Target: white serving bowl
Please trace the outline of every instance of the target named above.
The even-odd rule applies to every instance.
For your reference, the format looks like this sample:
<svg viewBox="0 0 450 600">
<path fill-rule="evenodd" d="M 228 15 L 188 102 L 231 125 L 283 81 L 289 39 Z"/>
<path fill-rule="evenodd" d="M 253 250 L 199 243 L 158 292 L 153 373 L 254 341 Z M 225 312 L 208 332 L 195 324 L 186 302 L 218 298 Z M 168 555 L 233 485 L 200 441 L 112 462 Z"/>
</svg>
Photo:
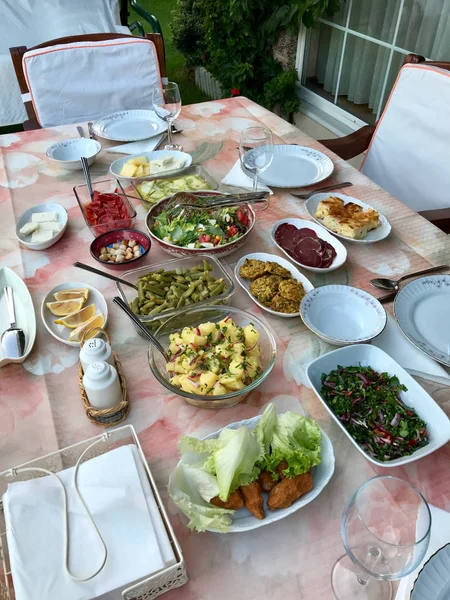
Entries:
<svg viewBox="0 0 450 600">
<path fill-rule="evenodd" d="M 371 295 L 357 288 L 343 285 L 330 285 L 317 288 L 308 293 L 302 300 L 300 308 L 300 314 L 306 326 L 323 340 L 333 345 L 342 346 L 367 342 L 379 335 L 385 328 L 387 320 L 386 312 L 382 305 Z"/>
<path fill-rule="evenodd" d="M 375 346 L 364 344 L 335 350 L 319 357 L 309 364 L 307 368 L 307 377 L 314 391 L 318 397 L 335 421 L 359 451 L 371 462 L 381 467 L 390 468 L 410 463 L 430 454 L 447 443 L 450 439 L 450 421 L 443 411 L 427 392 L 392 358 L 384 351 Z M 429 443 L 425 446 L 416 450 L 413 454 L 386 462 L 379 461 L 366 453 L 347 431 L 325 402 L 321 394 L 322 385 L 321 378 L 323 373 L 327 374 L 336 369 L 339 365 L 345 367 L 360 365 L 365 368 L 369 366 L 379 373 L 387 372 L 390 377 L 397 376 L 401 384 L 406 385 L 407 391 L 400 392 L 400 398 L 404 404 L 413 408 L 421 419 L 426 422 L 429 435 Z"/>
<path fill-rule="evenodd" d="M 260 308 L 273 315 L 286 318 L 299 317 L 301 312 L 291 313 L 283 313 L 272 310 L 258 301 L 250 292 L 250 285 L 251 281 L 240 276 L 239 272 L 240 268 L 244 263 L 246 259 L 252 259 L 267 262 L 275 262 L 290 271 L 292 277 L 302 283 L 304 289 L 306 293 L 310 292 L 314 287 L 310 281 L 295 267 L 288 261 L 285 259 L 269 253 L 251 253 L 241 258 L 236 264 L 234 272 L 235 278 L 241 287 L 247 292 L 249 296 Z"/>
<path fill-rule="evenodd" d="M 89 165 L 92 165 L 101 149 L 101 144 L 96 140 L 89 138 L 80 138 L 73 138 L 61 141 L 54 144 L 49 147 L 46 152 L 47 157 L 66 170 L 82 170 L 81 157 L 87 157 Z"/>
<path fill-rule="evenodd" d="M 16 224 L 16 237 L 22 245 L 32 250 L 42 251 L 47 249 L 54 245 L 63 236 L 68 224 L 68 214 L 65 208 L 58 203 L 48 203 L 38 204 L 26 210 L 19 218 Z M 30 222 L 32 218 L 32 214 L 41 212 L 56 212 L 58 215 L 58 222 L 61 226 L 60 231 L 54 235 L 51 239 L 45 242 L 39 242 L 35 243 L 31 242 L 32 234 L 26 235 L 21 234 L 20 230 L 26 223 Z"/>
<path fill-rule="evenodd" d="M 295 218 L 288 218 L 278 221 L 272 228 L 271 236 L 274 243 L 289 259 L 302 268 L 313 272 L 322 273 L 330 272 L 336 270 L 344 264 L 347 258 L 347 251 L 345 247 L 340 241 L 330 234 L 328 230 L 314 222 Z M 279 226 L 286 223 L 295 226 L 297 229 L 308 228 L 314 231 L 318 237 L 327 242 L 334 247 L 336 254 L 330 267 L 326 268 L 323 268 L 308 266 L 296 260 L 285 250 L 279 245 L 275 238 L 275 234 Z"/>
<path fill-rule="evenodd" d="M 114 161 L 110 166 L 110 172 L 114 177 L 126 180 L 133 181 L 144 180 L 160 176 L 164 176 L 174 173 L 174 177 L 178 173 L 191 165 L 192 161 L 192 156 L 187 153 L 179 151 L 160 150 L 160 151 L 143 152 L 138 154 L 129 155 Z M 159 160 L 169 155 L 177 159 L 184 159 L 185 163 L 182 168 L 172 170 L 146 176 L 132 177 L 126 177 L 119 175 L 123 167 L 129 160 L 144 156 L 148 162 L 152 160 Z"/>
</svg>

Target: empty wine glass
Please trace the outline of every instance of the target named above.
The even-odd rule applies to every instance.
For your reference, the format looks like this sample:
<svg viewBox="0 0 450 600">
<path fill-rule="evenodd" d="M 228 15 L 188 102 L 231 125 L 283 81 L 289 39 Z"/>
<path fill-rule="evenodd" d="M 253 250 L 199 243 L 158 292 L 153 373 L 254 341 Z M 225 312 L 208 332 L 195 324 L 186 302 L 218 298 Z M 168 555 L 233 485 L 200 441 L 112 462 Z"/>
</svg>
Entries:
<svg viewBox="0 0 450 600">
<path fill-rule="evenodd" d="M 173 82 L 169 82 L 165 83 L 162 83 L 161 87 L 155 87 L 153 90 L 152 103 L 153 101 L 153 108 L 156 114 L 165 121 L 167 122 L 168 142 L 163 148 L 167 150 L 182 150 L 182 146 L 173 143 L 172 136 L 172 123 L 180 114 L 182 103 L 179 88 L 177 84 Z"/>
<path fill-rule="evenodd" d="M 429 545 L 431 522 L 431 515 L 427 502 L 418 490 L 402 479 L 390 476 L 377 476 L 363 483 L 350 500 L 343 514 L 341 526 L 341 532 L 346 553 L 334 565 L 331 577 L 334 595 L 339 600 L 392 600 L 392 580 L 397 580 L 411 573 L 422 561 Z"/>
<path fill-rule="evenodd" d="M 239 151 L 242 168 L 245 173 L 250 173 L 253 177 L 253 190 L 257 192 L 258 180 L 258 175 L 269 167 L 273 159 L 273 141 L 272 132 L 265 127 L 261 126 L 247 128 L 241 132 Z M 268 207 L 268 202 L 255 206 L 253 210 L 263 210 Z"/>
</svg>

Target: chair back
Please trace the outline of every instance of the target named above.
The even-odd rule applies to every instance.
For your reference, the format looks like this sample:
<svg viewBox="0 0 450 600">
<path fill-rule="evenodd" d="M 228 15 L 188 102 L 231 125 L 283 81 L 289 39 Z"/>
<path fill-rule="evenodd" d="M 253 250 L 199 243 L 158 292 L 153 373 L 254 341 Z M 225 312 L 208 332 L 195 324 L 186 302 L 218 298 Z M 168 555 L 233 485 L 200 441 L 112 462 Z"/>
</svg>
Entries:
<svg viewBox="0 0 450 600">
<path fill-rule="evenodd" d="M 115 34 L 91 34 L 57 39 L 28 50 L 24 47 L 10 49 L 11 55 L 27 112 L 33 123 L 25 128 L 48 127 L 97 119 L 108 114 L 124 110 L 151 108 L 153 87 L 161 85 L 161 81 L 166 75 L 162 37 L 158 34 L 148 34 L 146 38 Z"/>
<path fill-rule="evenodd" d="M 439 209 L 450 207 L 450 73 L 450 63 L 423 63 L 416 64 L 405 64 L 400 71 L 383 113 L 378 122 L 361 169 L 363 173 L 393 195 L 416 211 Z"/>
</svg>

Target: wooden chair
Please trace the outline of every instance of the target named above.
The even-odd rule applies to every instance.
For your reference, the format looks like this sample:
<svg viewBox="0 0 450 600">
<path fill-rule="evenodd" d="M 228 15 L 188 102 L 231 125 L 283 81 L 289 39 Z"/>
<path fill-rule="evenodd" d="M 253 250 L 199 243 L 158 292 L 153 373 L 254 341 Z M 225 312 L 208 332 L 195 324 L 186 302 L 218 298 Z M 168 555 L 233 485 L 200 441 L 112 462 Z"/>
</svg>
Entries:
<svg viewBox="0 0 450 600">
<path fill-rule="evenodd" d="M 79 42 L 92 42 L 109 40 L 121 38 L 129 38 L 136 39 L 135 36 L 113 33 L 97 33 L 57 38 L 31 48 L 24 46 L 14 47 L 10 48 L 10 53 L 21 93 L 22 95 L 30 93 L 28 88 L 23 69 L 22 60 L 25 53 L 30 50 L 34 50 L 46 48 L 57 45 L 74 43 Z M 156 49 L 160 72 L 162 81 L 167 80 L 167 74 L 166 67 L 164 43 L 162 35 L 158 33 L 148 33 L 144 36 L 154 43 Z M 24 104 L 29 119 L 23 123 L 24 130 L 29 130 L 40 129 L 41 125 L 38 123 L 33 105 L 31 101 L 25 101 Z"/>
<path fill-rule="evenodd" d="M 343 138 L 334 139 L 320 140 L 322 144 L 345 160 L 352 158 L 366 151 L 369 147 L 376 131 L 377 125 L 367 125 L 355 132 Z M 423 216 L 445 232 L 450 234 L 450 207 L 448 208 L 429 210 L 423 210 L 417 211 Z M 417 64 L 426 63 L 426 67 L 435 67 L 450 71 L 450 62 L 428 61 L 422 56 L 411 54 L 406 56 L 403 64 Z M 377 182 L 383 187 L 383 182 Z M 450 153 L 450 141 L 448 148 Z M 450 204 L 450 194 L 449 196 L 449 206 Z"/>
</svg>

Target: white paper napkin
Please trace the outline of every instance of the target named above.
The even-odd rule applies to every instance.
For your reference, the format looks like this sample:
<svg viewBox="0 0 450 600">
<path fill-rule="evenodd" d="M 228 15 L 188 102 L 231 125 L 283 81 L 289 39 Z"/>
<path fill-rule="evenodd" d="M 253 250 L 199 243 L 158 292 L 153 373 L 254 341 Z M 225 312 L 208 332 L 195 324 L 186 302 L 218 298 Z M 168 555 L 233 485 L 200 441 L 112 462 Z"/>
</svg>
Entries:
<svg viewBox="0 0 450 600">
<path fill-rule="evenodd" d="M 240 159 L 238 159 L 231 170 L 228 173 L 222 180 L 221 183 L 232 186 L 240 187 L 253 190 L 253 183 L 252 179 L 245 174 L 241 168 Z M 273 192 L 264 184 L 258 181 L 257 187 L 258 191 L 269 191 L 272 196 Z"/>
<path fill-rule="evenodd" d="M 112 147 L 108 148 L 107 151 L 112 153 L 129 154 L 136 154 L 153 151 L 158 145 L 167 133 L 164 133 L 157 136 L 144 140 L 133 142 Z"/>
<path fill-rule="evenodd" d="M 430 556 L 445 545 L 450 542 L 450 513 L 440 509 L 432 505 L 429 505 L 432 518 L 432 524 L 429 548 L 424 559 L 416 570 L 408 576 L 401 580 L 394 600 L 409 600 L 411 591 L 415 580 L 424 563 L 428 560 Z"/>
<path fill-rule="evenodd" d="M 39 597 L 48 600 L 87 600 L 117 589 L 163 568 L 164 563 L 132 451 L 126 445 L 81 464 L 78 474 L 79 489 L 107 546 L 108 556 L 105 568 L 89 582 L 75 582 L 63 570 L 63 509 L 61 488 L 55 478 L 49 476 L 10 484 L 7 493 L 3 496 L 11 565 L 17 600 L 34 600 Z M 70 551 L 70 569 L 75 575 L 84 576 L 92 573 L 101 560 L 102 553 L 98 539 L 76 497 L 72 485 L 73 467 L 59 473 L 66 487 L 69 511 Z"/>
<path fill-rule="evenodd" d="M 402 332 L 395 320 L 389 313 L 385 330 L 376 338 L 371 343 L 385 351 L 411 374 L 417 376 L 446 385 L 450 385 L 450 376 L 446 370 L 438 363 L 423 353 L 410 342 Z"/>
</svg>

